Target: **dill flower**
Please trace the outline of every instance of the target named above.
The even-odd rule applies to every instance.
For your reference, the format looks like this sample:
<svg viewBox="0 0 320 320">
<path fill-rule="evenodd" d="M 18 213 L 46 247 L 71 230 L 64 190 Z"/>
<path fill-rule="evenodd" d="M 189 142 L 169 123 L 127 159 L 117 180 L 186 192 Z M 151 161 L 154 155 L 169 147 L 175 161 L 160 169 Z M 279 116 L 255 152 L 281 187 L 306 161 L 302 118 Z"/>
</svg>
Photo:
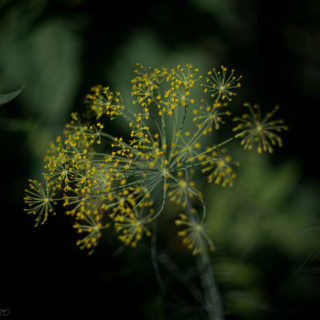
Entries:
<svg viewBox="0 0 320 320">
<path fill-rule="evenodd" d="M 201 122 L 196 126 L 200 129 L 203 128 L 205 129 L 204 133 L 205 135 L 208 131 L 209 133 L 213 130 L 212 129 L 214 123 L 214 127 L 217 131 L 220 127 L 220 123 L 224 124 L 224 121 L 222 121 L 222 116 L 225 115 L 231 115 L 231 112 L 227 110 L 225 111 L 219 108 L 226 107 L 227 107 L 227 103 L 215 102 L 211 106 L 207 103 L 206 102 L 207 106 L 200 106 L 199 111 L 195 109 L 193 110 L 193 114 L 198 116 L 196 116 L 193 120 L 194 122 L 199 121 Z M 205 102 L 204 98 L 203 100 L 202 98 L 201 102 Z"/>
<path fill-rule="evenodd" d="M 167 68 L 162 68 L 162 70 L 155 68 L 149 67 L 150 73 L 142 64 L 138 63 L 136 64 L 145 72 L 143 73 L 138 70 L 134 70 L 138 77 L 136 77 L 130 81 L 133 83 L 132 90 L 132 96 L 137 96 L 137 100 L 134 100 L 133 103 L 134 105 L 137 101 L 143 108 L 149 105 L 156 99 L 161 99 L 161 95 L 157 94 L 156 97 L 154 93 L 156 89 L 158 89 L 161 84 L 164 80 L 168 73 Z"/>
<path fill-rule="evenodd" d="M 48 213 L 56 214 L 51 203 L 55 204 L 53 198 L 55 194 L 50 191 L 46 182 L 46 188 L 43 187 L 41 183 L 40 183 L 35 180 L 30 180 L 30 188 L 32 191 L 26 189 L 25 191 L 28 193 L 24 199 L 25 201 L 31 208 L 27 209 L 23 209 L 30 214 L 37 214 L 38 212 L 38 216 L 36 219 L 36 225 L 37 227 L 41 219 L 44 214 L 44 218 L 41 224 L 44 224 L 48 217 Z"/>
<path fill-rule="evenodd" d="M 236 93 L 232 92 L 230 89 L 241 87 L 239 80 L 243 77 L 241 76 L 237 79 L 234 75 L 234 69 L 232 69 L 229 77 L 226 78 L 227 67 L 221 66 L 222 72 L 220 71 L 217 72 L 214 68 L 213 71 L 209 71 L 208 74 L 210 77 L 206 78 L 206 82 L 211 84 L 207 85 L 202 84 L 200 85 L 205 87 L 204 92 L 213 92 L 210 97 L 218 96 L 214 102 L 218 102 L 221 97 L 223 101 L 226 97 L 230 101 L 232 100 L 232 96 L 236 95 Z"/>
<path fill-rule="evenodd" d="M 103 215 L 100 210 L 86 210 L 77 214 L 77 219 L 81 221 L 80 225 L 77 221 L 72 227 L 78 230 L 76 231 L 80 234 L 84 232 L 89 234 L 81 240 L 78 240 L 76 244 L 80 246 L 80 249 L 85 249 L 83 248 L 92 249 L 87 253 L 90 255 L 93 253 L 94 249 L 98 244 L 99 240 L 101 237 L 101 230 L 105 228 L 109 227 L 109 224 L 104 225 L 100 221 Z"/>
<path fill-rule="evenodd" d="M 216 249 L 212 241 L 208 236 L 205 230 L 205 227 L 203 223 L 200 223 L 194 219 L 192 220 L 186 215 L 182 213 L 179 214 L 180 219 L 175 221 L 176 226 L 184 226 L 188 227 L 185 230 L 178 232 L 178 236 L 184 237 L 183 244 L 187 245 L 188 249 L 193 251 L 193 255 L 196 255 L 202 252 L 204 246 L 206 241 L 207 242 L 212 252 Z"/>
<path fill-rule="evenodd" d="M 250 109 L 251 114 L 244 114 L 242 118 L 238 117 L 234 118 L 233 121 L 239 121 L 243 122 L 233 129 L 233 131 L 243 130 L 242 132 L 237 134 L 234 138 L 243 137 L 245 138 L 241 141 L 241 145 L 244 145 L 244 149 L 252 150 L 253 146 L 253 143 L 257 141 L 258 145 L 257 151 L 260 155 L 263 151 L 267 152 L 272 153 L 273 151 L 271 144 L 274 145 L 278 144 L 281 148 L 282 144 L 282 138 L 273 132 L 274 131 L 281 132 L 281 130 L 289 130 L 288 126 L 282 124 L 285 122 L 282 120 L 276 120 L 267 122 L 279 108 L 277 105 L 272 112 L 266 114 L 264 118 L 261 120 L 260 108 L 258 104 L 254 104 L 253 107 L 248 103 L 242 104 Z"/>
<path fill-rule="evenodd" d="M 228 184 L 231 188 L 233 185 L 233 181 L 236 177 L 236 175 L 233 171 L 233 168 L 231 167 L 232 159 L 230 155 L 226 155 L 227 150 L 225 148 L 217 151 L 215 150 L 209 155 L 205 156 L 200 156 L 199 159 L 201 162 L 202 166 L 207 166 L 202 169 L 202 173 L 205 173 L 212 170 L 212 171 L 208 177 L 207 176 L 209 184 L 214 181 L 216 185 L 222 183 L 222 187 L 226 187 Z M 237 161 L 236 164 L 238 166 L 241 164 Z"/>
<path fill-rule="evenodd" d="M 171 81 L 171 90 L 167 91 L 165 97 L 168 99 L 166 103 L 167 105 L 171 105 L 171 109 L 173 110 L 172 105 L 172 101 L 176 104 L 186 106 L 187 102 L 194 103 L 194 99 L 189 99 L 190 91 L 194 85 L 196 81 L 202 79 L 202 76 L 198 76 L 196 79 L 196 76 L 199 71 L 200 70 L 196 68 L 193 72 L 193 66 L 187 63 L 187 67 L 186 71 L 178 65 L 177 67 L 178 71 L 172 69 L 166 81 Z M 173 113 L 169 113 L 170 116 Z"/>
<path fill-rule="evenodd" d="M 192 180 L 190 182 L 191 176 L 190 176 L 185 179 L 180 178 L 175 180 L 174 182 L 168 183 L 165 186 L 165 188 L 169 189 L 168 195 L 170 199 L 170 201 L 176 202 L 178 204 L 182 203 L 182 207 L 186 207 L 188 200 L 189 199 L 196 195 L 201 199 L 202 195 L 196 188 L 195 190 L 195 184 Z M 179 177 L 182 177 L 182 171 L 179 171 L 178 174 Z"/>
<path fill-rule="evenodd" d="M 116 116 L 121 115 L 123 111 L 123 107 L 122 98 L 119 92 L 117 92 L 115 97 L 108 87 L 102 87 L 100 84 L 91 88 L 94 94 L 88 94 L 85 99 L 85 103 L 90 104 L 91 113 L 98 119 L 104 114 L 108 115 L 112 121 Z"/>
<path fill-rule="evenodd" d="M 69 169 L 70 165 L 69 161 L 66 161 L 58 159 L 54 162 L 54 166 L 48 165 L 49 171 L 49 173 L 45 173 L 44 176 L 47 181 L 51 180 L 49 186 L 52 185 L 54 191 L 56 188 L 61 189 L 62 182 L 66 184 L 64 185 L 68 185 L 69 180 L 68 175 L 69 177 Z"/>
<path fill-rule="evenodd" d="M 190 205 L 190 199 L 195 198 L 202 204 L 203 213 L 201 223 L 197 213 L 188 218 L 182 214 L 175 224 L 187 226 L 186 230 L 179 232 L 184 238 L 184 243 L 196 254 L 200 253 L 206 241 L 213 251 L 214 245 L 205 232 L 204 224 L 206 209 L 203 196 L 192 179 L 196 166 L 202 166 L 202 173 L 207 175 L 208 182 L 231 187 L 236 176 L 232 166 L 239 163 L 231 159 L 222 146 L 232 141 L 233 137 L 212 147 L 204 145 L 202 138 L 224 123 L 224 116 L 232 113 L 225 109 L 227 103 L 219 100 L 230 100 L 235 94 L 233 89 L 240 88 L 239 78 L 233 77 L 234 71 L 227 77 L 227 68 L 222 66 L 222 71 L 209 71 L 205 90 L 217 97 L 214 103 L 201 100 L 205 104 L 192 109 L 196 126 L 186 129 L 186 113 L 195 102 L 191 92 L 202 78 L 198 69 L 187 63 L 185 70 L 180 65 L 169 71 L 165 68 L 146 68 L 138 63 L 139 70 L 135 70 L 135 78 L 131 81 L 133 102 L 139 109 L 134 112 L 126 108 L 119 92 L 113 93 L 108 87 L 94 86 L 85 99 L 88 110 L 84 118 L 72 112 L 70 122 L 66 126 L 63 134 L 50 144 L 45 160 L 45 189 L 37 181 L 32 181 L 24 201 L 32 208 L 24 210 L 37 215 L 37 226 L 44 215 L 43 224 L 51 211 L 54 215 L 52 204 L 56 201 L 62 201 L 67 213 L 77 218 L 74 227 L 80 233 L 86 233 L 85 237 L 77 243 L 81 249 L 88 248 L 90 255 L 97 245 L 103 229 L 112 225 L 119 234 L 118 238 L 128 246 L 135 247 L 142 238 L 143 234 L 152 235 L 146 226 L 155 220 L 162 214 L 167 200 L 173 201 L 184 208 Z M 248 105 L 253 115 L 233 119 L 242 121 L 233 131 L 243 130 L 234 137 L 248 135 L 241 143 L 251 150 L 253 141 L 257 141 L 259 145 L 258 150 L 271 150 L 266 137 L 273 143 L 283 144 L 281 138 L 269 131 L 287 129 L 281 120 L 266 122 L 276 110 L 268 114 L 261 122 L 259 107 L 257 115 L 253 113 L 252 108 Z M 105 117 L 109 120 L 122 116 L 128 125 L 128 140 L 122 137 L 115 137 L 107 132 L 108 124 L 103 121 Z M 55 193 L 58 189 L 63 192 L 62 198 L 56 198 Z"/>
<path fill-rule="evenodd" d="M 151 232 L 145 227 L 146 224 L 152 222 L 151 217 L 154 211 L 155 210 L 151 209 L 150 210 L 148 215 L 144 216 L 145 209 L 141 208 L 139 209 L 135 208 L 133 213 L 132 211 L 129 215 L 124 216 L 120 216 L 116 219 L 117 223 L 115 223 L 115 227 L 118 232 L 123 232 L 118 238 L 127 245 L 129 245 L 132 247 L 136 247 L 137 244 L 142 238 L 143 231 L 149 237 L 151 236 Z"/>
</svg>

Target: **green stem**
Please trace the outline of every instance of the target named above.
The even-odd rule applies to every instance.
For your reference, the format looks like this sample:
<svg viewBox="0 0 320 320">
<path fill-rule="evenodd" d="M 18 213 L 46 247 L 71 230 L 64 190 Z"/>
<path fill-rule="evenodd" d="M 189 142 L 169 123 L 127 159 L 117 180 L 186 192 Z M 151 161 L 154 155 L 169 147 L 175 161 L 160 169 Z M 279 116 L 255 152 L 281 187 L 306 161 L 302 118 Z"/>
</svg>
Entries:
<svg viewBox="0 0 320 320">
<path fill-rule="evenodd" d="M 201 282 L 204 292 L 206 303 L 206 309 L 210 320 L 224 320 L 223 309 L 222 303 L 219 291 L 217 286 L 216 286 L 213 273 L 209 255 L 209 250 L 206 244 L 202 249 L 201 253 L 197 255 L 196 260 Z M 195 220 L 195 219 L 191 211 L 191 206 L 188 201 L 186 212 L 191 220 Z"/>
<path fill-rule="evenodd" d="M 204 246 L 202 253 L 197 256 L 197 266 L 200 274 L 200 278 L 205 295 L 207 306 L 207 310 L 210 320 L 224 320 L 223 312 L 223 308 L 221 299 L 218 288 L 215 283 L 211 265 L 208 253 L 208 246 Z"/>
<path fill-rule="evenodd" d="M 177 137 L 176 135 L 173 141 L 173 146 L 170 151 L 169 159 L 169 163 L 171 159 L 171 155 L 173 155 L 176 147 L 176 145 L 178 141 L 183 127 L 186 119 L 187 110 L 188 108 L 188 106 L 187 103 L 184 109 L 184 113 L 181 124 L 180 125 L 179 131 Z M 177 161 L 175 158 L 174 161 L 170 164 L 170 168 L 174 167 L 173 166 Z M 175 110 L 177 110 L 176 108 Z"/>
</svg>

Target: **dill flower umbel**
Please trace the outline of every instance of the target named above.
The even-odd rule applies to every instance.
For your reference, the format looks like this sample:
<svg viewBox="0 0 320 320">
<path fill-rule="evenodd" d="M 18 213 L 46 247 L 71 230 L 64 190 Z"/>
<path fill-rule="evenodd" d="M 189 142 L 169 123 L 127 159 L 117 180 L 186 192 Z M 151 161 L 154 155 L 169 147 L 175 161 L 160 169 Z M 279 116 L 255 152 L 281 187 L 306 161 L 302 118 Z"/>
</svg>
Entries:
<svg viewBox="0 0 320 320">
<path fill-rule="evenodd" d="M 83 248 L 92 249 L 87 253 L 90 255 L 93 253 L 94 249 L 98 244 L 99 239 L 101 236 L 101 230 L 108 227 L 110 225 L 103 226 L 100 221 L 102 216 L 100 212 L 96 210 L 92 212 L 91 210 L 83 211 L 77 215 L 77 219 L 81 219 L 81 225 L 77 222 L 72 226 L 77 230 L 80 235 L 82 232 L 89 233 L 86 237 L 81 240 L 79 240 L 76 244 L 80 246 L 80 249 L 85 249 Z"/>
<path fill-rule="evenodd" d="M 151 236 L 151 232 L 144 226 L 151 221 L 150 220 L 153 213 L 153 209 L 150 209 L 149 214 L 144 216 L 145 209 L 142 205 L 140 209 L 135 208 L 129 215 L 121 216 L 116 220 L 115 227 L 118 232 L 122 232 L 122 235 L 119 235 L 118 238 L 127 245 L 131 245 L 131 247 L 135 247 L 142 238 L 143 232 L 149 237 Z"/>
<path fill-rule="evenodd" d="M 178 232 L 178 236 L 184 237 L 183 244 L 187 245 L 188 249 L 193 251 L 193 255 L 201 253 L 204 247 L 205 240 L 209 245 L 210 249 L 212 252 L 216 249 L 212 241 L 208 236 L 206 232 L 203 223 L 196 222 L 195 218 L 191 220 L 191 219 L 183 213 L 179 214 L 180 219 L 175 221 L 176 226 L 184 226 L 188 227 L 185 230 Z"/>
<path fill-rule="evenodd" d="M 269 142 L 273 145 L 278 144 L 281 148 L 282 144 L 282 138 L 278 135 L 271 131 L 276 131 L 281 132 L 281 130 L 288 130 L 288 126 L 282 124 L 285 122 L 282 120 L 276 120 L 267 122 L 279 108 L 277 105 L 272 112 L 266 114 L 266 116 L 261 120 L 260 108 L 258 104 L 254 104 L 253 108 L 250 103 L 244 103 L 243 105 L 249 108 L 251 114 L 245 114 L 241 117 L 243 118 L 237 117 L 232 120 L 237 121 L 243 122 L 237 125 L 232 131 L 244 130 L 242 132 L 237 134 L 234 138 L 242 137 L 246 137 L 241 141 L 241 145 L 244 145 L 244 150 L 249 149 L 250 151 L 253 147 L 253 141 L 258 143 L 257 151 L 260 155 L 263 151 L 267 152 L 272 153 L 273 149 Z"/>
<path fill-rule="evenodd" d="M 207 175 L 207 181 L 231 187 L 236 176 L 234 165 L 240 164 L 230 158 L 223 146 L 232 141 L 233 137 L 215 146 L 206 146 L 201 137 L 219 129 L 231 112 L 226 110 L 227 104 L 224 100 L 230 102 L 236 91 L 240 86 L 239 79 L 234 76 L 234 69 L 229 74 L 224 66 L 221 71 L 209 71 L 205 84 L 200 84 L 202 77 L 197 69 L 188 63 L 184 69 L 179 65 L 176 69 L 152 68 L 146 69 L 142 64 L 137 64 L 136 76 L 132 81 L 132 103 L 139 106 L 141 110 L 134 112 L 127 108 L 119 92 L 113 93 L 109 87 L 95 86 L 91 89 L 92 93 L 86 96 L 87 112 L 82 116 L 72 112 L 70 123 L 66 125 L 63 134 L 50 144 L 45 160 L 45 188 L 36 181 L 32 181 L 24 201 L 31 207 L 25 210 L 29 213 L 38 214 L 35 226 L 46 221 L 49 213 L 54 214 L 53 205 L 58 201 L 62 201 L 67 213 L 75 218 L 74 229 L 86 236 L 77 242 L 81 249 L 86 248 L 92 253 L 105 229 L 112 225 L 118 233 L 119 240 L 132 247 L 137 246 L 144 234 L 151 237 L 150 224 L 162 214 L 166 201 L 170 200 L 180 205 L 185 212 L 175 224 L 188 227 L 178 233 L 194 254 L 201 253 L 206 242 L 213 251 L 214 245 L 207 235 L 204 227 L 206 212 L 205 201 L 193 177 L 196 167 L 202 166 L 202 172 Z M 247 136 L 242 142 L 246 148 L 251 149 L 253 140 L 259 142 L 258 150 L 272 151 L 266 137 L 273 143 L 283 144 L 281 138 L 270 131 L 287 129 L 280 120 L 267 122 L 275 110 L 260 121 L 259 107 L 257 115 L 249 105 L 252 115 L 234 119 L 243 122 L 233 130 L 244 130 L 234 137 Z M 123 137 L 116 137 L 107 132 L 108 122 L 122 116 L 127 123 L 127 132 L 123 129 Z M 205 87 L 205 92 L 211 92 L 216 101 L 208 102 L 203 98 L 199 107 L 192 95 L 194 86 L 200 85 Z M 185 119 L 191 105 L 195 105 L 193 111 L 195 126 L 185 131 Z M 191 198 L 202 206 L 202 220 L 192 211 Z"/>
<path fill-rule="evenodd" d="M 217 102 L 212 104 L 212 106 L 211 106 L 206 102 L 207 106 L 206 107 L 202 106 L 200 106 L 199 111 L 195 109 L 193 111 L 194 115 L 198 115 L 193 119 L 193 121 L 198 122 L 200 122 L 197 126 L 199 129 L 205 127 L 209 133 L 212 132 L 213 125 L 214 123 L 214 127 L 217 131 L 220 127 L 220 123 L 224 124 L 224 121 L 222 121 L 222 116 L 225 115 L 231 115 L 231 112 L 227 110 L 222 110 L 219 108 L 223 107 L 227 107 L 228 104 L 226 103 Z M 202 98 L 201 102 L 205 102 L 204 98 L 203 100 Z M 204 134 L 206 134 L 206 131 L 204 131 Z"/>
<path fill-rule="evenodd" d="M 25 201 L 31 208 L 27 209 L 23 209 L 30 214 L 37 214 L 38 212 L 38 216 L 36 219 L 36 227 L 41 220 L 41 219 L 44 214 L 44 218 L 42 224 L 47 220 L 48 213 L 56 214 L 53 209 L 52 202 L 54 202 L 53 197 L 55 195 L 52 190 L 48 189 L 48 184 L 45 189 L 40 182 L 39 184 L 36 180 L 30 180 L 30 188 L 32 191 L 26 189 L 25 191 L 28 193 L 24 199 Z"/>
<path fill-rule="evenodd" d="M 237 94 L 229 90 L 236 88 L 241 87 L 239 80 L 243 77 L 241 76 L 237 79 L 234 75 L 234 70 L 233 68 L 230 75 L 227 79 L 227 68 L 221 66 L 222 71 L 218 71 L 218 72 L 214 69 L 208 72 L 209 77 L 206 78 L 206 82 L 211 84 L 210 85 L 200 84 L 205 87 L 204 92 L 213 92 L 210 97 L 218 96 L 214 102 L 218 102 L 221 97 L 223 101 L 226 97 L 230 101 L 232 100 L 232 96 Z"/>
<path fill-rule="evenodd" d="M 216 184 L 220 184 L 221 180 L 223 188 L 228 185 L 232 188 L 233 182 L 237 175 L 233 171 L 231 157 L 232 156 L 226 155 L 227 150 L 224 147 L 224 149 L 216 151 L 214 150 L 211 155 L 203 156 L 199 156 L 199 160 L 202 160 L 201 164 L 206 167 L 202 169 L 202 173 L 205 173 L 212 170 L 212 171 L 208 177 L 207 176 L 209 184 L 214 181 Z M 234 163 L 238 166 L 241 164 L 238 161 Z"/>
</svg>

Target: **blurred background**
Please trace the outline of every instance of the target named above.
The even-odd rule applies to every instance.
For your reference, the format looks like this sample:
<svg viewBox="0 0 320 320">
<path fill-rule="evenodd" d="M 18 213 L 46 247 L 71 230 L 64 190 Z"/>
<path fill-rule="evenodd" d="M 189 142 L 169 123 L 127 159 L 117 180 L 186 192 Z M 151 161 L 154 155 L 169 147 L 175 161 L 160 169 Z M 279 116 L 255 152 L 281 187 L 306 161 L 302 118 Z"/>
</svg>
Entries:
<svg viewBox="0 0 320 320">
<path fill-rule="evenodd" d="M 148 3 L 111 1 L 105 5 L 99 0 L 0 0 L 0 94 L 11 92 L 26 85 L 19 97 L 0 108 L 0 160 L 4 179 L 1 185 L 1 275 L 0 308 L 9 309 L 13 317 L 21 318 L 26 315 L 43 318 L 48 314 L 58 316 L 95 316 L 146 319 L 206 319 L 195 298 L 177 276 L 185 273 L 199 286 L 194 258 L 181 244 L 174 222 L 180 209 L 168 205 L 158 223 L 158 251 L 161 255 L 159 269 L 166 288 L 166 295 L 161 295 L 150 257 L 150 241 L 144 241 L 135 249 L 122 250 L 115 234 L 108 231 L 91 257 L 76 247 L 77 235 L 68 216 L 64 215 L 62 209 L 42 226 L 34 229 L 34 217 L 25 214 L 23 199 L 29 178 L 41 180 L 43 161 L 49 142 L 61 133 L 72 112 L 84 111 L 83 99 L 93 85 L 101 84 L 121 93 L 127 106 L 131 104 L 131 82 L 138 61 L 146 66 L 171 68 L 189 63 L 199 68 L 204 76 L 209 69 L 224 66 L 235 69 L 235 75 L 243 75 L 242 86 L 230 105 L 233 116 L 243 114 L 242 102 L 260 103 L 263 113 L 271 111 L 277 103 L 282 107 L 274 118 L 283 118 L 291 129 L 283 134 L 284 146 L 271 155 L 258 156 L 255 151 L 243 151 L 237 140 L 228 145 L 228 153 L 241 162 L 234 188 L 226 189 L 213 185 L 205 186 L 204 197 L 207 201 L 209 233 L 217 248 L 212 257 L 212 265 L 223 299 L 227 319 L 320 319 L 320 245 L 319 178 L 317 145 L 320 99 L 320 2 L 312 0 L 301 1 L 243 0 L 186 0 L 152 1 Z M 209 144 L 231 137 L 232 119 L 210 139 Z M 122 133 L 122 127 L 105 119 L 105 128 L 115 135 Z"/>
</svg>

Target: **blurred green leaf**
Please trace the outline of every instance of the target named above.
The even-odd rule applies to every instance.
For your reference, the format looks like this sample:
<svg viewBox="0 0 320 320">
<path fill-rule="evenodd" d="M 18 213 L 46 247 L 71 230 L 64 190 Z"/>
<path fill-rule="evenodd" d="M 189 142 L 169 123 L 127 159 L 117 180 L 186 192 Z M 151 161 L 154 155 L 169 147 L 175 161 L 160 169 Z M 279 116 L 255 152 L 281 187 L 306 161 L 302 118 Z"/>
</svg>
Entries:
<svg viewBox="0 0 320 320">
<path fill-rule="evenodd" d="M 308 199 L 302 189 L 295 192 L 294 197 L 289 197 L 297 187 L 301 173 L 298 164 L 292 159 L 275 168 L 265 157 L 261 157 L 255 153 L 248 153 L 246 160 L 238 170 L 239 176 L 233 189 L 224 189 L 217 186 L 209 186 L 204 195 L 207 200 L 208 214 L 207 223 L 215 243 L 226 244 L 240 254 L 244 251 L 251 242 L 255 239 L 253 250 L 264 247 L 266 244 L 275 246 L 288 257 L 296 259 L 313 250 L 318 234 L 308 232 L 297 235 L 297 231 L 311 227 L 305 216 L 306 211 L 311 218 L 316 214 L 319 204 L 317 200 L 317 193 L 312 194 L 306 184 L 304 188 L 309 195 L 315 199 Z M 238 152 L 243 151 L 235 148 L 232 153 L 235 159 L 239 159 Z"/>
<path fill-rule="evenodd" d="M 12 132 L 20 132 L 27 133 L 34 129 L 36 125 L 36 123 L 34 119 L 30 118 L 22 119 L 24 118 L 13 118 L 5 117 L 1 116 L 0 120 L 0 124 L 1 130 L 6 130 Z"/>
<path fill-rule="evenodd" d="M 6 94 L 0 94 L 0 106 L 7 104 L 9 102 L 19 95 L 22 91 L 25 86 L 24 84 L 21 88 L 22 89 L 19 89 L 13 92 Z"/>
<path fill-rule="evenodd" d="M 33 24 L 35 18 L 43 10 L 42 2 L 38 0 L 33 0 L 34 8 L 28 17 L 24 13 L 28 9 L 23 4 L 11 7 L 4 19 L 0 23 L 0 67 L 1 71 L 0 80 L 0 92 L 9 92 L 11 87 L 24 83 L 28 85 L 28 90 L 21 97 L 19 103 L 23 114 L 28 118 L 32 118 L 35 122 L 30 131 L 17 128 L 24 123 L 20 121 L 11 121 L 4 126 L 6 130 L 15 131 L 14 128 L 28 133 L 26 143 L 35 157 L 33 175 L 40 178 L 43 166 L 43 156 L 50 141 L 61 132 L 64 123 L 66 123 L 77 93 L 81 77 L 81 56 L 82 40 L 79 34 L 74 31 L 71 22 L 61 17 L 50 17 Z"/>
</svg>

